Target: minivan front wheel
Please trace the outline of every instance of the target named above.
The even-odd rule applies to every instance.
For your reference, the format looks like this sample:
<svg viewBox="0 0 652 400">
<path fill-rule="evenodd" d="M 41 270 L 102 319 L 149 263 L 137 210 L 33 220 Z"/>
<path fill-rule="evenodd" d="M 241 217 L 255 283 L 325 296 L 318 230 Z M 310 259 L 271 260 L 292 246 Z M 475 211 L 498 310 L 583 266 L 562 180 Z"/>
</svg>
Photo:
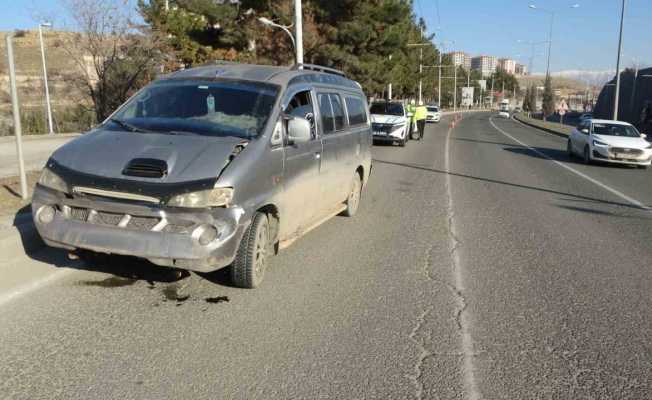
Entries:
<svg viewBox="0 0 652 400">
<path fill-rule="evenodd" d="M 359 174 L 355 171 L 354 175 L 350 193 L 349 194 L 346 201 L 346 208 L 342 214 L 348 217 L 353 217 L 357 212 L 361 198 L 362 182 Z"/>
<path fill-rule="evenodd" d="M 254 215 L 252 222 L 245 232 L 239 246 L 234 262 L 231 267 L 231 276 L 234 285 L 243 288 L 255 288 L 259 286 L 263 279 L 267 264 L 270 251 L 269 238 L 269 223 L 267 215 L 259 212 Z"/>
</svg>

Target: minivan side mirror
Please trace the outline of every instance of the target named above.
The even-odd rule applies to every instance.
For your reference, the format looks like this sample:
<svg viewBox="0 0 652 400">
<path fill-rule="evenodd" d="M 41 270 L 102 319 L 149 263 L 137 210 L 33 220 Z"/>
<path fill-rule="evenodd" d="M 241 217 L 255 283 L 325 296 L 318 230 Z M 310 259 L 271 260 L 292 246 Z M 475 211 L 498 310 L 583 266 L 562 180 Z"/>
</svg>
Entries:
<svg viewBox="0 0 652 400">
<path fill-rule="evenodd" d="M 288 140 L 289 144 L 297 144 L 309 142 L 311 139 L 311 123 L 307 119 L 299 117 L 294 117 L 288 120 L 288 126 L 287 130 L 288 134 Z"/>
<path fill-rule="evenodd" d="M 585 134 L 589 134 L 589 130 L 590 129 L 584 128 L 580 130 L 582 131 L 581 132 Z"/>
<path fill-rule="evenodd" d="M 645 139 L 647 138 L 647 134 L 643 133 L 640 134 L 641 138 Z"/>
</svg>

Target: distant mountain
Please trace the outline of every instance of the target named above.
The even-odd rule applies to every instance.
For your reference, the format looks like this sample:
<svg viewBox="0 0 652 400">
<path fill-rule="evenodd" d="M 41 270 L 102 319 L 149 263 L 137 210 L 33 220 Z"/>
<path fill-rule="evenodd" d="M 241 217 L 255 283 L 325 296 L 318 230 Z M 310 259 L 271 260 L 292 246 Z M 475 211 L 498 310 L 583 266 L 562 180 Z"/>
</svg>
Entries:
<svg viewBox="0 0 652 400">
<path fill-rule="evenodd" d="M 552 73 L 553 76 L 562 77 L 571 79 L 579 81 L 592 86 L 602 86 L 611 79 L 612 79 L 615 74 L 615 70 L 600 71 L 582 70 L 566 70 Z"/>
</svg>

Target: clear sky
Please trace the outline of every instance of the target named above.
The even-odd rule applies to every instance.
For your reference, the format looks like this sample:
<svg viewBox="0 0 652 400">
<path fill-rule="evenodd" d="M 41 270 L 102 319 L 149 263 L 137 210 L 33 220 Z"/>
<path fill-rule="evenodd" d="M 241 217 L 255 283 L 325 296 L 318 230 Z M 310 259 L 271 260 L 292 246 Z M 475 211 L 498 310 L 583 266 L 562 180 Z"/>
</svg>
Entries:
<svg viewBox="0 0 652 400">
<path fill-rule="evenodd" d="M 434 40 L 455 40 L 455 49 L 466 51 L 474 55 L 483 54 L 514 58 L 527 65 L 532 51 L 531 46 L 519 44 L 518 40 L 539 42 L 547 40 L 550 23 L 550 14 L 530 9 L 529 4 L 555 11 L 551 65 L 551 71 L 572 70 L 615 70 L 622 0 L 413 0 L 416 14 L 424 17 L 430 33 L 438 34 L 439 38 Z M 622 66 L 627 67 L 634 65 L 633 57 L 645 66 L 652 66 L 652 0 L 628 0 L 625 21 Z M 534 60 L 534 72 L 545 71 L 547 48 L 541 44 L 536 51 L 537 56 Z M 575 4 L 579 4 L 579 8 L 570 8 Z"/>
<path fill-rule="evenodd" d="M 435 33 L 439 36 L 437 40 L 454 40 L 456 49 L 464 50 L 474 55 L 483 54 L 514 58 L 527 65 L 531 54 L 531 46 L 517 43 L 517 40 L 528 41 L 547 41 L 550 14 L 528 8 L 529 4 L 556 11 L 553 39 L 551 66 L 552 71 L 581 69 L 598 71 L 615 70 L 621 0 L 414 0 L 415 12 L 426 20 L 430 33 Z M 623 66 L 633 66 L 635 57 L 643 66 L 652 66 L 652 0 L 628 0 L 628 9 L 626 15 L 623 54 Z M 0 0 L 2 12 L 0 19 L 0 30 L 25 29 L 33 28 L 39 16 L 50 18 L 59 26 L 66 26 L 60 7 L 62 0 Z M 534 72 L 545 71 L 546 46 L 540 45 L 535 51 Z M 125 0 L 134 6 L 136 0 Z M 579 4 L 580 8 L 570 8 L 574 4 Z"/>
</svg>

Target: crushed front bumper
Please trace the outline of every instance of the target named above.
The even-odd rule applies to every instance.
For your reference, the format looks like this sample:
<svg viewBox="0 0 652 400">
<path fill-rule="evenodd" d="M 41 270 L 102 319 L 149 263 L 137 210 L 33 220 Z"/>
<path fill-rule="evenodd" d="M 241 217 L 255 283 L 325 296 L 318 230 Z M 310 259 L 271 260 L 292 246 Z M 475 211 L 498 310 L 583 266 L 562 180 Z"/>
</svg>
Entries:
<svg viewBox="0 0 652 400">
<path fill-rule="evenodd" d="M 38 185 L 34 192 L 32 203 L 34 222 L 38 232 L 47 245 L 72 251 L 82 249 L 103 253 L 133 256 L 144 258 L 158 265 L 202 272 L 210 272 L 229 265 L 233 262 L 241 239 L 249 223 L 243 209 L 236 207 L 192 210 L 139 204 L 94 197 L 74 198 Z M 204 244 L 200 243 L 201 233 L 213 226 L 219 234 L 215 239 Z M 49 222 L 44 222 L 40 215 L 48 207 L 54 208 L 54 215 Z"/>
</svg>

